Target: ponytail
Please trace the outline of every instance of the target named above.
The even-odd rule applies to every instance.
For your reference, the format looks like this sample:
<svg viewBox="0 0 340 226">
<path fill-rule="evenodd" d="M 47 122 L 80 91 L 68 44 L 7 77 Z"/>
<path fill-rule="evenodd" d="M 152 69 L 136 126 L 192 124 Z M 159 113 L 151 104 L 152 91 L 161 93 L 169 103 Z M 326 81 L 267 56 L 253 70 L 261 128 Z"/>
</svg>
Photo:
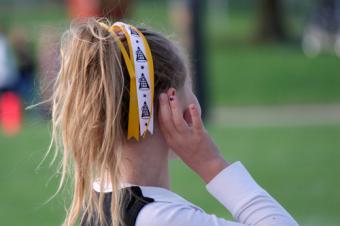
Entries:
<svg viewBox="0 0 340 226">
<path fill-rule="evenodd" d="M 65 182 L 66 174 L 69 167 L 72 171 L 74 184 L 73 199 L 64 224 L 67 226 L 75 224 L 82 210 L 89 214 L 85 220 L 92 218 L 91 213 L 98 213 L 101 222 L 104 222 L 104 215 L 101 207 L 103 202 L 103 193 L 100 193 L 99 200 L 92 188 L 92 182 L 97 178 L 102 178 L 101 182 L 110 181 L 113 188 L 111 208 L 112 218 L 118 222 L 112 222 L 114 226 L 121 221 L 120 212 L 120 196 L 118 187 L 120 152 L 120 148 L 124 136 L 120 122 L 122 118 L 120 109 L 124 90 L 124 79 L 119 51 L 110 34 L 98 25 L 97 20 L 91 19 L 89 21 L 78 24 L 71 25 L 71 29 L 65 33 L 62 39 L 61 56 L 61 67 L 55 85 L 53 100 L 52 117 L 54 141 L 58 141 L 59 137 L 63 138 L 61 144 L 63 152 L 63 165 L 61 185 Z"/>
</svg>

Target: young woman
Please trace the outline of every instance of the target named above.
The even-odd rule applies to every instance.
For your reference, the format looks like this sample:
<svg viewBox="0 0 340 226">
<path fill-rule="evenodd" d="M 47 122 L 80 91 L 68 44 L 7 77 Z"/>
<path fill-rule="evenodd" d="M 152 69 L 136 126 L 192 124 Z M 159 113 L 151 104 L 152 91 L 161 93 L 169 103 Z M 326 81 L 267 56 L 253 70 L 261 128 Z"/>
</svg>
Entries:
<svg viewBox="0 0 340 226">
<path fill-rule="evenodd" d="M 73 176 L 73 198 L 64 225 L 80 225 L 173 226 L 231 226 L 235 225 L 280 226 L 296 226 L 296 222 L 285 209 L 254 181 L 241 162 L 229 164 L 223 157 L 203 126 L 200 116 L 200 106 L 192 91 L 190 75 L 184 58 L 176 46 L 164 36 L 148 30 L 121 23 L 111 24 L 107 21 L 91 19 L 90 20 L 73 24 L 63 37 L 61 51 L 61 68 L 55 83 L 52 114 L 53 132 L 53 141 L 63 149 L 63 168 L 62 185 L 68 172 Z M 171 191 L 168 164 L 170 157 L 176 155 L 205 181 L 207 190 L 230 211 L 235 219 L 235 223 L 206 213 L 200 208 Z M 152 109 L 145 112 L 142 107 L 141 117 L 132 112 L 140 98 L 150 98 L 143 103 Z M 145 126 L 145 132 L 141 135 L 142 124 L 145 114 L 149 114 Z M 134 81 L 144 82 L 138 88 Z M 156 117 L 152 125 L 150 113 Z M 137 128 L 137 134 L 134 138 L 132 131 Z M 142 93 L 143 84 L 148 93 Z M 149 68 L 146 72 L 143 64 Z"/>
</svg>

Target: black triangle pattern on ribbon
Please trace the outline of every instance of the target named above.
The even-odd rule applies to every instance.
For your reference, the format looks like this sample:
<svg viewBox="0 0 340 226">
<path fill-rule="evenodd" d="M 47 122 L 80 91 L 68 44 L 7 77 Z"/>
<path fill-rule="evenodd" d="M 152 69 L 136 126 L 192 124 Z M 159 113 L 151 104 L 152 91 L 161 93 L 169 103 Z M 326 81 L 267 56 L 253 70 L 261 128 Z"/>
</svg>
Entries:
<svg viewBox="0 0 340 226">
<path fill-rule="evenodd" d="M 144 74 L 145 73 L 142 73 L 140 78 L 139 79 L 139 89 L 142 90 L 149 90 L 150 88 L 146 78 Z"/>
<path fill-rule="evenodd" d="M 144 102 L 144 103 L 141 110 L 142 110 L 142 116 L 140 116 L 144 119 L 146 119 L 150 118 L 150 112 L 146 102 Z"/>
<path fill-rule="evenodd" d="M 138 47 L 137 46 L 136 55 L 136 61 L 141 62 L 146 62 L 147 60 L 142 50 Z"/>
<path fill-rule="evenodd" d="M 135 36 L 139 36 L 138 32 L 137 32 L 131 27 L 129 27 L 130 31 L 130 34 Z"/>
</svg>

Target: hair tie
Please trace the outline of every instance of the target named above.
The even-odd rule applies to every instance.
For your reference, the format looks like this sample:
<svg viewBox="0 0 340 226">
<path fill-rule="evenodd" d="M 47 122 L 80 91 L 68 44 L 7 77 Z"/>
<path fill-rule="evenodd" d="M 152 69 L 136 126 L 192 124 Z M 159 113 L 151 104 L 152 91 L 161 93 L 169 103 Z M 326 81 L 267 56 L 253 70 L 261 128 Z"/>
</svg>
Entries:
<svg viewBox="0 0 340 226">
<path fill-rule="evenodd" d="M 138 142 L 140 134 L 144 138 L 148 130 L 152 135 L 154 126 L 153 124 L 154 118 L 153 114 L 154 92 L 154 72 L 153 61 L 150 48 L 146 39 L 142 33 L 135 27 L 129 24 L 118 22 L 114 23 L 111 27 L 101 22 L 98 22 L 101 26 L 109 31 L 113 36 L 118 45 L 118 46 L 122 53 L 130 78 L 130 101 L 129 106 L 128 129 L 128 134 L 127 139 L 134 137 Z M 116 32 L 121 32 L 126 38 L 129 50 L 127 51 L 121 41 Z"/>
</svg>

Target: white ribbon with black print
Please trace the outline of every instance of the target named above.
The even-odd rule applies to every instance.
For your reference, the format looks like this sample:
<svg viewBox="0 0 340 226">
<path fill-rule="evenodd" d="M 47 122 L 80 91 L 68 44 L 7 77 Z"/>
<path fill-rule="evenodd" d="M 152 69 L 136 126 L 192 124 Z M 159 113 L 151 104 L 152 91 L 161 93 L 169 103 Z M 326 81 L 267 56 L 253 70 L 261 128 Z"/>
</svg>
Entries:
<svg viewBox="0 0 340 226">
<path fill-rule="evenodd" d="M 151 82 L 149 72 L 149 59 L 147 59 L 146 49 L 144 45 L 143 39 L 139 33 L 135 28 L 130 25 L 118 21 L 115 25 L 123 26 L 128 33 L 132 49 L 132 54 L 131 58 L 133 58 L 135 74 L 136 78 L 136 85 L 138 104 L 139 121 L 140 133 L 141 136 L 144 135 L 147 130 L 153 135 L 153 127 L 154 129 L 153 120 L 154 122 L 153 112 Z"/>
</svg>

